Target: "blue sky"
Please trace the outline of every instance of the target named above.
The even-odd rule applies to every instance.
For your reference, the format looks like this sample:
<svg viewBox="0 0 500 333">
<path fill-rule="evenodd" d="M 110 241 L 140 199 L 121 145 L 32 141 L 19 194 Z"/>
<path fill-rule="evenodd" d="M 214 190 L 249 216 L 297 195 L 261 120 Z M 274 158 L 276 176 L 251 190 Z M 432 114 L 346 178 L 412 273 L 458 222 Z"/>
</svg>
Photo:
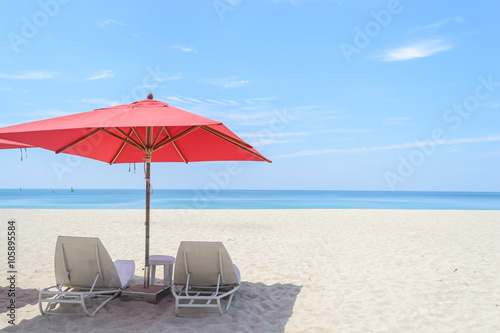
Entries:
<svg viewBox="0 0 500 333">
<path fill-rule="evenodd" d="M 180 108 L 221 121 L 274 163 L 158 163 L 152 165 L 152 183 L 154 188 L 241 189 L 394 190 L 465 191 L 500 191 L 500 86 L 499 1 L 444 1 L 304 0 L 111 1 L 42 0 L 4 3 L 0 23 L 0 127 L 96 109 L 144 99 L 149 91 L 158 99 Z M 17 149 L 0 151 L 0 188 L 144 188 L 142 166 L 116 165 L 35 149 L 27 150 L 28 158 Z"/>
</svg>

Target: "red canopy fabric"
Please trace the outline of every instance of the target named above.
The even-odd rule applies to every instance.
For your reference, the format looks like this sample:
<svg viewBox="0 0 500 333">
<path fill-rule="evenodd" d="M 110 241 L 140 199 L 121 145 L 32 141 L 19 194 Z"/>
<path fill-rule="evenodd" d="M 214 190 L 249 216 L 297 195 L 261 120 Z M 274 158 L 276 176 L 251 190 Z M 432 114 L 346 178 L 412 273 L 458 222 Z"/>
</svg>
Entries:
<svg viewBox="0 0 500 333">
<path fill-rule="evenodd" d="M 0 129 L 0 138 L 24 143 L 51 150 L 85 157 L 113 164 L 142 162 L 149 152 L 152 162 L 186 162 L 243 160 L 252 161 L 269 161 L 227 128 L 222 123 L 170 106 L 164 102 L 149 99 L 132 103 L 66 116 L 6 127 Z M 150 130 L 150 145 L 147 145 L 146 130 L 149 126 Z"/>
</svg>

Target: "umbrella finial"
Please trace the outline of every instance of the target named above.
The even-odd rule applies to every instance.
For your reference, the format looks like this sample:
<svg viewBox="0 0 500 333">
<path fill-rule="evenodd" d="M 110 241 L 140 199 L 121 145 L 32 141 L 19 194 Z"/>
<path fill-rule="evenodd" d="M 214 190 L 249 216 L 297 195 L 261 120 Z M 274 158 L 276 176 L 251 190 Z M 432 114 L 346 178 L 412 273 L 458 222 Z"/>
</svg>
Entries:
<svg viewBox="0 0 500 333">
<path fill-rule="evenodd" d="M 151 99 L 152 101 L 153 97 L 153 95 L 150 91 L 148 95 L 147 94 L 147 99 Z"/>
</svg>

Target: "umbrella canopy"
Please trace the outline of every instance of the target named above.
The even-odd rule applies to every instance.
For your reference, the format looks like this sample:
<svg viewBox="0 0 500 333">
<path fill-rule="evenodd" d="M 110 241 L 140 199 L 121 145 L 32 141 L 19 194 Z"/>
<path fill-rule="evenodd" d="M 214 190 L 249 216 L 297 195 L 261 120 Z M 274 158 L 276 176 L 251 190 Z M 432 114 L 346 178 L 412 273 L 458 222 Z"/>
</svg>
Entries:
<svg viewBox="0 0 500 333">
<path fill-rule="evenodd" d="M 153 100 L 151 93 L 147 100 L 66 116 L 6 127 L 0 129 L 0 138 L 37 146 L 60 153 L 72 154 L 105 162 L 110 164 L 146 162 L 146 230 L 145 263 L 145 288 L 149 287 L 149 248 L 150 162 L 183 162 L 220 161 L 270 161 L 241 139 L 221 123 L 171 106 L 161 101 Z"/>
<path fill-rule="evenodd" d="M 26 144 L 15 142 L 8 140 L 6 140 L 0 139 L 0 149 L 6 149 L 25 148 L 32 148 L 33 146 Z"/>
<path fill-rule="evenodd" d="M 54 151 L 81 156 L 113 164 L 141 162 L 149 155 L 154 162 L 187 162 L 239 160 L 260 161 L 269 161 L 219 122 L 171 106 L 160 101 L 149 99 L 129 104 L 95 110 L 88 112 L 6 127 L 0 129 L 0 138 L 37 146 Z"/>
</svg>

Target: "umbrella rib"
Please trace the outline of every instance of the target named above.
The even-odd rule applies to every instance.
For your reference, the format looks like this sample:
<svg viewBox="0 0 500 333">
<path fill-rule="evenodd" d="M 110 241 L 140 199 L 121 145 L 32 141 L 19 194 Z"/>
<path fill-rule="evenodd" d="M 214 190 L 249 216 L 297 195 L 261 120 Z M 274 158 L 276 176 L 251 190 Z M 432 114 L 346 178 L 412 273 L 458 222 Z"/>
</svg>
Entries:
<svg viewBox="0 0 500 333">
<path fill-rule="evenodd" d="M 136 144 L 139 147 L 141 147 L 141 144 L 132 138 L 130 135 L 133 132 L 131 132 L 127 135 L 122 129 L 118 127 L 114 127 L 114 129 L 115 129 L 123 135 L 129 140 Z M 142 144 L 142 147 L 145 148 L 145 146 L 146 145 Z M 132 126 L 131 130 L 133 131 L 134 129 Z M 141 138 L 138 135 L 139 139 Z M 142 140 L 141 141 L 142 143 Z"/>
<path fill-rule="evenodd" d="M 123 150 L 126 144 L 127 143 L 123 142 L 120 148 L 115 155 L 111 161 L 110 164 L 111 166 L 114 163 Z M 132 133 L 132 130 L 131 130 L 128 136 Z"/>
<path fill-rule="evenodd" d="M 96 129 L 90 133 L 84 136 L 64 147 L 56 151 L 56 155 L 57 154 L 61 153 L 71 148 L 85 140 L 103 130 L 101 129 L 103 128 L 98 128 Z"/>
<path fill-rule="evenodd" d="M 187 162 L 185 158 L 181 152 L 180 151 L 175 142 L 172 142 L 172 144 L 175 149 L 183 161 L 187 164 Z M 168 138 L 172 138 L 171 137 L 169 133 L 165 127 L 164 125 L 162 128 L 165 132 L 167 134 Z"/>
<path fill-rule="evenodd" d="M 146 146 L 144 143 L 144 142 L 137 132 L 135 127 L 133 127 L 131 128 L 135 135 L 136 135 L 140 142 L 143 147 L 147 147 Z"/>
<path fill-rule="evenodd" d="M 116 138 L 117 139 L 122 141 L 144 152 L 145 150 L 144 148 L 139 145 L 134 141 L 132 139 L 130 142 L 128 138 L 123 138 L 115 134 L 104 128 L 103 127 L 102 131 Z"/>
<path fill-rule="evenodd" d="M 236 145 L 245 147 L 249 148 L 253 148 L 250 145 L 245 142 L 239 140 L 225 134 L 221 132 L 209 127 L 205 125 L 200 127 L 202 128 L 202 129 L 223 139 L 232 143 Z"/>
<path fill-rule="evenodd" d="M 246 147 L 250 145 L 246 144 L 246 146 L 242 146 L 240 141 L 230 137 L 220 132 L 206 126 L 202 126 L 201 128 L 214 135 L 238 147 L 260 159 L 268 162 L 271 163 L 271 161 L 258 153 L 255 152 Z"/>
<path fill-rule="evenodd" d="M 170 138 L 165 138 L 153 147 L 153 152 L 179 139 L 184 136 L 201 127 L 202 126 L 193 126 L 188 129 L 182 132 L 174 137 Z"/>
<path fill-rule="evenodd" d="M 158 132 L 153 142 L 152 146 L 153 148 L 156 144 L 161 134 L 162 130 L 164 130 L 165 128 L 165 132 L 166 131 L 165 126 L 161 126 L 163 127 Z"/>
</svg>

